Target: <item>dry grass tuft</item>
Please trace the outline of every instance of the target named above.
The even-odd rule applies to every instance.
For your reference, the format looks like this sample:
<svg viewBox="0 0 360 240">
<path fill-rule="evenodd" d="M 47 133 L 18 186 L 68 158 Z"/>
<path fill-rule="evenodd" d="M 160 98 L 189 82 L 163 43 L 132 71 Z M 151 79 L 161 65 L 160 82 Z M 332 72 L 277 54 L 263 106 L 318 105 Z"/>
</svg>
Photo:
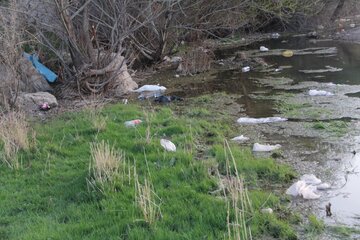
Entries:
<svg viewBox="0 0 360 240">
<path fill-rule="evenodd" d="M 0 136 L 3 146 L 4 157 L 2 158 L 9 167 L 13 169 L 18 169 L 20 166 L 17 156 L 18 150 L 27 150 L 30 148 L 29 135 L 30 129 L 26 120 L 25 114 L 20 112 L 11 112 L 2 116 L 0 122 Z"/>
<path fill-rule="evenodd" d="M 92 124 L 92 126 L 97 132 L 98 133 L 105 130 L 107 125 L 107 121 L 108 119 L 107 117 L 102 115 L 101 112 L 106 102 L 100 100 L 96 100 L 97 99 L 90 101 L 90 102 L 87 108 L 89 115 L 88 115 L 90 123 Z"/>
<path fill-rule="evenodd" d="M 144 183 L 145 184 L 141 184 L 136 173 L 136 170 L 134 170 L 135 186 L 136 194 L 135 196 L 135 200 L 143 215 L 144 219 L 148 224 L 153 225 L 160 216 L 161 218 L 161 214 L 160 205 L 156 203 L 160 201 L 160 199 L 155 192 L 152 183 L 151 185 L 151 181 L 145 178 Z"/>
<path fill-rule="evenodd" d="M 239 174 L 236 165 L 235 159 L 233 155 L 230 147 L 227 141 L 225 140 L 224 148 L 226 155 L 226 165 L 227 173 L 225 183 L 228 191 L 228 196 L 226 196 L 226 192 L 224 188 L 224 194 L 227 198 L 228 204 L 227 216 L 228 238 L 230 240 L 252 240 L 251 228 L 246 225 L 253 211 L 251 202 L 249 198 L 247 189 L 244 185 L 243 179 Z M 231 176 L 231 169 L 235 169 L 235 176 Z M 224 182 L 221 178 L 220 181 Z M 231 211 L 233 214 L 232 216 Z"/>
<path fill-rule="evenodd" d="M 121 170 L 123 165 L 125 165 L 125 154 L 117 151 L 107 143 L 103 141 L 99 143 L 95 143 L 90 146 L 91 152 L 92 160 L 89 167 L 90 172 L 92 172 L 94 179 L 100 186 L 102 190 L 105 188 L 107 183 L 113 184 L 117 178 L 121 175 Z"/>
</svg>

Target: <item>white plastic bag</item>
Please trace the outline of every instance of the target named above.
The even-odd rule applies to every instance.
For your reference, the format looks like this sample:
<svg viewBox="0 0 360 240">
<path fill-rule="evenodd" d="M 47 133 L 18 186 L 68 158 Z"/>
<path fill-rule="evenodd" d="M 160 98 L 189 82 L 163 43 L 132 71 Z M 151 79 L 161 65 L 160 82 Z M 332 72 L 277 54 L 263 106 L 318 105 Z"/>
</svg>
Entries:
<svg viewBox="0 0 360 240">
<path fill-rule="evenodd" d="M 331 185 L 327 183 L 323 183 L 317 186 L 317 190 L 326 190 L 331 188 Z"/>
<path fill-rule="evenodd" d="M 322 90 L 310 89 L 312 90 L 309 90 L 308 94 L 311 96 L 331 96 L 335 95 L 333 93 Z"/>
<path fill-rule="evenodd" d="M 166 87 L 157 85 L 145 85 L 133 91 L 134 92 L 140 93 L 145 92 L 164 92 L 166 89 Z"/>
<path fill-rule="evenodd" d="M 280 144 L 272 145 L 264 145 L 257 143 L 256 142 L 253 146 L 253 151 L 256 152 L 268 152 L 276 150 L 281 148 L 281 145 Z"/>
<path fill-rule="evenodd" d="M 161 146 L 167 151 L 175 152 L 176 151 L 176 147 L 175 144 L 170 141 L 166 139 L 161 139 L 160 142 Z"/>
<path fill-rule="evenodd" d="M 240 124 L 261 124 L 265 123 L 282 122 L 286 121 L 289 119 L 279 117 L 275 117 L 259 118 L 255 118 L 243 117 L 241 118 L 240 118 L 236 121 Z"/>
<path fill-rule="evenodd" d="M 235 137 L 230 140 L 234 141 L 239 142 L 244 142 L 249 140 L 249 138 L 242 135 Z"/>
<path fill-rule="evenodd" d="M 266 47 L 264 46 L 261 46 L 259 50 L 262 52 L 266 52 L 270 50 Z"/>
<path fill-rule="evenodd" d="M 310 174 L 304 174 L 301 178 L 301 180 L 305 182 L 307 184 L 313 185 L 317 185 L 321 183 L 322 181 L 315 176 L 316 175 Z"/>
</svg>

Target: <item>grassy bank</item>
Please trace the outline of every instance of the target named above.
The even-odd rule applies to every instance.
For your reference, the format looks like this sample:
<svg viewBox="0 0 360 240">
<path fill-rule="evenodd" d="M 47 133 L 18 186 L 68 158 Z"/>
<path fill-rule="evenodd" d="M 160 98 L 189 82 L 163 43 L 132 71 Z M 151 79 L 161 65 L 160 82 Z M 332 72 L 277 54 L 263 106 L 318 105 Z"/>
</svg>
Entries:
<svg viewBox="0 0 360 240">
<path fill-rule="evenodd" d="M 297 239 L 290 224 L 297 219 L 282 206 L 283 197 L 271 193 L 273 184 L 286 184 L 295 176 L 290 168 L 276 163 L 271 159 L 255 159 L 250 150 L 234 144 L 228 144 L 224 139 L 233 133 L 233 126 L 213 118 L 210 113 L 202 116 L 203 110 L 196 114 L 178 116 L 168 107 L 143 107 L 132 105 L 112 105 L 99 110 L 89 110 L 79 113 L 68 113 L 48 122 L 33 124 L 35 144 L 31 144 L 30 149 L 19 150 L 16 156 L 19 167 L 11 169 L 4 163 L 5 155 L 1 156 L 2 160 L 0 180 L 1 187 L 0 196 L 0 239 L 240 239 L 250 239 L 250 229 L 253 239 L 270 236 L 286 239 Z M 160 145 L 160 138 L 168 138 L 177 145 L 177 152 L 166 152 Z M 136 128 L 125 128 L 124 121 L 140 118 L 143 122 Z M 261 213 L 262 208 L 274 208 L 274 214 Z"/>
</svg>

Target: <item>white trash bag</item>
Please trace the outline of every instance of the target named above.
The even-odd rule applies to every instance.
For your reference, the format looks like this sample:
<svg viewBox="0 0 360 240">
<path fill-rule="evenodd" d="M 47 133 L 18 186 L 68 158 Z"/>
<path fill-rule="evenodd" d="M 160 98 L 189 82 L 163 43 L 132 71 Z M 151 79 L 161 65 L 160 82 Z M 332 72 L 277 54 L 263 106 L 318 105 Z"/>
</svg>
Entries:
<svg viewBox="0 0 360 240">
<path fill-rule="evenodd" d="M 301 178 L 301 180 L 305 182 L 307 184 L 313 185 L 317 185 L 321 183 L 322 181 L 319 179 L 313 174 L 304 174 Z"/>
<path fill-rule="evenodd" d="M 281 145 L 280 144 L 272 145 L 264 145 L 257 143 L 256 142 L 253 146 L 253 151 L 256 152 L 269 152 L 280 149 L 281 147 Z"/>
<path fill-rule="evenodd" d="M 175 144 L 170 141 L 166 139 L 161 139 L 160 142 L 161 146 L 167 151 L 175 152 L 176 151 L 176 147 Z"/>
<path fill-rule="evenodd" d="M 272 117 L 262 118 L 258 118 L 242 117 L 237 120 L 237 123 L 242 124 L 260 124 L 267 123 L 282 122 L 286 121 L 289 119 L 278 117 Z"/>
<path fill-rule="evenodd" d="M 333 93 L 322 90 L 310 89 L 312 90 L 309 90 L 308 94 L 311 96 L 331 96 L 335 95 Z"/>
<path fill-rule="evenodd" d="M 235 137 L 230 140 L 234 141 L 239 142 L 244 142 L 249 140 L 249 138 L 244 136 L 245 135 L 242 135 Z"/>
</svg>

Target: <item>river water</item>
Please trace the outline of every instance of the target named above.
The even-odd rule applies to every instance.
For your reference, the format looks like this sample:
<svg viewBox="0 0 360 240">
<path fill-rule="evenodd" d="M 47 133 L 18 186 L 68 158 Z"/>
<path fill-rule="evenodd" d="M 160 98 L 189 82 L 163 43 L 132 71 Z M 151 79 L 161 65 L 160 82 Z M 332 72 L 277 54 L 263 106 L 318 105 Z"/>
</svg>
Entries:
<svg viewBox="0 0 360 240">
<path fill-rule="evenodd" d="M 293 199 L 290 207 L 316 213 L 316 215 L 330 225 L 343 225 L 351 227 L 360 228 L 360 56 L 360 44 L 340 42 L 329 40 L 313 40 L 300 37 L 291 37 L 284 39 L 273 39 L 251 45 L 247 48 L 258 49 L 263 45 L 271 49 L 300 49 L 324 47 L 337 47 L 337 54 L 324 54 L 295 56 L 288 58 L 281 56 L 269 56 L 264 58 L 267 63 L 282 70 L 263 73 L 256 72 L 242 73 L 239 67 L 220 66 L 209 73 L 193 77 L 186 77 L 175 80 L 172 73 L 162 73 L 162 77 L 155 81 L 170 87 L 170 94 L 179 95 L 187 98 L 219 92 L 224 92 L 231 96 L 233 101 L 240 107 L 235 111 L 230 111 L 235 120 L 241 116 L 260 117 L 281 116 L 290 118 L 289 122 L 244 127 L 242 134 L 246 134 L 253 140 L 249 145 L 256 141 L 264 143 L 281 144 L 283 148 L 284 161 L 293 166 L 300 174 L 311 173 L 331 185 L 331 189 L 321 192 L 321 198 L 317 200 L 305 200 L 298 198 Z M 295 106 L 307 106 L 293 109 L 281 113 L 276 104 L 277 100 L 286 98 L 286 102 Z M 306 74 L 298 70 L 312 70 L 325 69 L 329 66 L 335 68 L 342 69 L 342 71 Z M 218 58 L 230 59 L 239 51 L 246 51 L 242 49 L 229 49 L 218 54 Z M 325 90 L 335 94 L 332 96 L 317 96 L 312 97 L 308 95 L 309 89 Z M 325 217 L 325 206 L 329 201 L 332 205 L 332 217 Z M 338 239 L 334 235 L 328 234 L 324 239 Z M 315 124 L 322 122 L 320 128 L 314 128 Z M 226 104 L 225 108 L 235 107 L 231 104 Z M 346 129 L 339 130 L 344 124 Z M 351 239 L 358 239 L 358 235 Z"/>
</svg>

